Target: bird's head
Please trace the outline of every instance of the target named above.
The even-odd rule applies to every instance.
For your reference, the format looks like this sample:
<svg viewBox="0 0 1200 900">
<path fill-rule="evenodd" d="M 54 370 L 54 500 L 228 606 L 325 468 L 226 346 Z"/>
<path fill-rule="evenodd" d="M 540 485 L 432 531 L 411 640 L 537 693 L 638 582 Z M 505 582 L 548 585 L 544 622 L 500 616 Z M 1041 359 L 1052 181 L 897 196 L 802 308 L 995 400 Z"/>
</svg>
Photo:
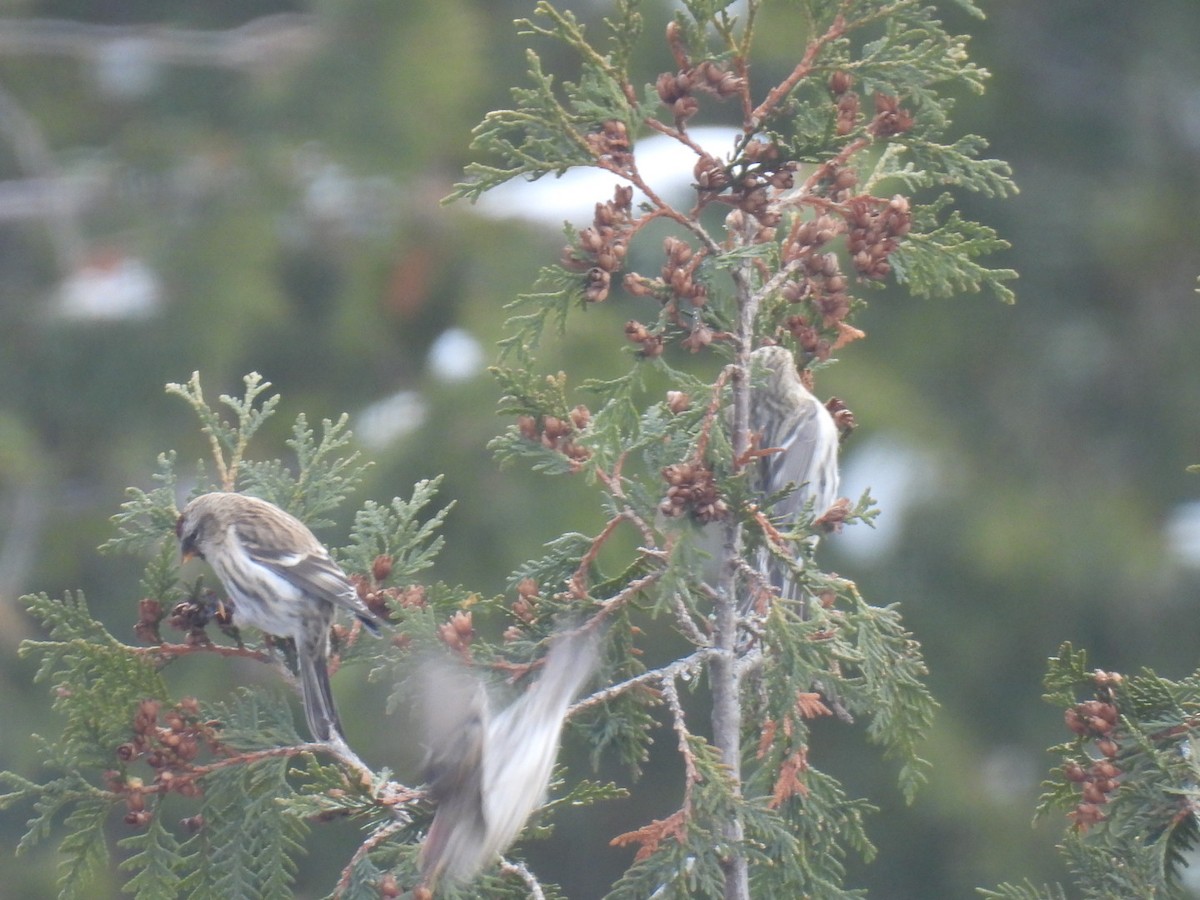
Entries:
<svg viewBox="0 0 1200 900">
<path fill-rule="evenodd" d="M 195 498 L 186 505 L 176 522 L 175 532 L 179 541 L 182 559 L 185 563 L 194 558 L 204 559 L 211 539 L 217 530 L 220 513 L 220 505 L 213 500 L 216 495 L 207 494 Z"/>
<path fill-rule="evenodd" d="M 793 353 L 784 346 L 770 345 L 755 349 L 750 357 L 752 378 L 756 381 L 776 391 L 794 390 L 796 386 L 803 386 Z"/>
</svg>

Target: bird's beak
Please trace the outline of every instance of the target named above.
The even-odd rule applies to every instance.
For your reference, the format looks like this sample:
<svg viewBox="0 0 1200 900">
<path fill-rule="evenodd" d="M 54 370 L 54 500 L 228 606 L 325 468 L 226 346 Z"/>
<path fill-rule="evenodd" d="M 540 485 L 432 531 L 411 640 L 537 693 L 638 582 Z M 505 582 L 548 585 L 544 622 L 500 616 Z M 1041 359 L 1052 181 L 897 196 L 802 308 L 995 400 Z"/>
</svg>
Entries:
<svg viewBox="0 0 1200 900">
<path fill-rule="evenodd" d="M 181 531 L 177 525 L 177 533 L 180 537 L 181 565 L 185 564 L 191 560 L 201 555 L 198 549 L 196 540 L 190 535 L 186 537 L 179 533 Z"/>
</svg>

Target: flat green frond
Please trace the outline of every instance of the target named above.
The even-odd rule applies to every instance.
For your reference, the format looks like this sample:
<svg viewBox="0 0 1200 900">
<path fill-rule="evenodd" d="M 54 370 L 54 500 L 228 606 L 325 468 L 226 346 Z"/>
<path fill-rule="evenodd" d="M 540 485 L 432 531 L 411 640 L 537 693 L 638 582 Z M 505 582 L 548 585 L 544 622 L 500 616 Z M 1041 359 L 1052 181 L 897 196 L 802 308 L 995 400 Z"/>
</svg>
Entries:
<svg viewBox="0 0 1200 900">
<path fill-rule="evenodd" d="M 134 554 L 143 554 L 151 551 L 157 545 L 172 538 L 178 513 L 176 498 L 178 480 L 174 468 L 176 456 L 174 451 L 159 454 L 157 462 L 158 470 L 152 477 L 160 485 L 148 492 L 132 486 L 126 490 L 127 500 L 121 504 L 121 511 L 111 518 L 117 533 L 100 546 L 99 551 L 105 553 L 119 552 Z"/>
<path fill-rule="evenodd" d="M 151 659 L 116 640 L 91 614 L 82 593 L 76 592 L 56 601 L 43 594 L 22 597 L 33 615 L 42 620 L 50 635 L 51 640 L 27 640 L 21 645 L 20 654 L 41 658 L 35 680 L 54 684 L 53 709 L 66 716 L 66 724 L 56 749 L 65 756 L 99 766 L 110 765 L 117 746 L 130 739 L 135 708 L 142 699 L 168 696 L 165 684 Z"/>
<path fill-rule="evenodd" d="M 515 588 L 523 579 L 531 578 L 539 584 L 557 586 L 565 582 L 578 566 L 581 559 L 591 545 L 591 538 L 581 533 L 569 532 L 554 539 L 546 544 L 547 553 L 539 559 L 528 561 L 516 569 L 509 577 L 508 582 L 511 588 Z"/>
<path fill-rule="evenodd" d="M 846 858 L 852 851 L 868 862 L 875 856 L 875 849 L 867 837 L 866 819 L 879 811 L 865 800 L 850 798 L 836 778 L 815 769 L 810 769 L 802 774 L 804 790 L 779 804 L 777 809 L 764 809 L 755 816 L 747 817 L 747 825 L 756 827 L 747 837 L 759 837 L 764 844 L 781 841 L 780 830 L 794 837 L 794 851 L 792 857 L 776 858 L 780 868 L 759 871 L 761 885 L 775 884 L 786 887 L 790 895 L 837 898 L 843 900 L 864 896 L 861 892 L 844 888 Z"/>
<path fill-rule="evenodd" d="M 241 751 L 267 750 L 275 747 L 295 745 L 303 742 L 296 729 L 288 701 L 279 693 L 239 688 L 230 700 L 210 705 L 210 717 L 221 723 L 221 741 Z"/>
<path fill-rule="evenodd" d="M 356 860 L 350 871 L 348 882 L 339 895 L 340 900 L 378 900 L 380 879 L 384 877 L 387 870 L 376 864 L 375 858 L 379 853 L 365 855 Z M 409 871 L 416 871 L 415 861 L 405 868 Z M 414 852 L 409 856 L 415 856 Z"/>
<path fill-rule="evenodd" d="M 177 895 L 182 879 L 178 870 L 182 845 L 173 833 L 164 826 L 160 815 L 153 815 L 144 829 L 121 839 L 117 844 L 124 850 L 132 853 L 120 863 L 120 870 L 133 873 L 122 887 L 123 892 L 131 894 L 142 900 L 156 900 Z"/>
<path fill-rule="evenodd" d="M 237 441 L 244 447 L 252 438 L 265 421 L 272 416 L 280 398 L 278 394 L 266 398 L 260 403 L 259 398 L 271 385 L 270 381 L 265 381 L 259 373 L 251 372 L 243 377 L 245 390 L 241 397 L 224 394 L 219 395 L 219 401 L 234 413 L 237 421 Z M 196 388 L 196 400 L 200 401 L 198 376 L 194 373 L 193 378 Z"/>
<path fill-rule="evenodd" d="M 979 158 L 979 154 L 987 148 L 987 142 L 977 135 L 965 135 L 949 145 L 916 138 L 909 138 L 889 144 L 863 186 L 869 190 L 878 186 L 885 191 L 892 183 L 910 192 L 933 187 L 963 187 L 989 197 L 1003 198 L 1017 193 L 1009 164 L 1001 160 Z"/>
<path fill-rule="evenodd" d="M 1068 900 L 1068 896 L 1061 886 L 1057 885 L 1037 886 L 1027 881 L 1023 884 L 1000 884 L 993 890 L 979 889 L 980 896 L 992 900 Z"/>
<path fill-rule="evenodd" d="M 94 896 L 90 887 L 93 879 L 108 867 L 110 856 L 104 826 L 112 809 L 112 803 L 105 798 L 96 798 L 89 800 L 80 800 L 64 821 L 65 835 L 59 846 L 62 858 L 59 864 L 59 900 L 85 900 Z"/>
<path fill-rule="evenodd" d="M 240 482 L 246 490 L 287 510 L 313 528 L 327 527 L 333 523 L 325 515 L 341 505 L 361 481 L 370 464 L 362 461 L 359 451 L 345 452 L 352 439 L 352 432 L 347 428 L 348 416 L 344 413 L 336 422 L 328 419 L 322 420 L 320 441 L 303 413 L 298 416 L 287 444 L 296 454 L 297 468 L 295 476 L 280 460 L 242 462 Z"/>
<path fill-rule="evenodd" d="M 863 94 L 869 96 L 879 91 L 897 96 L 916 107 L 919 131 L 934 134 L 941 132 L 948 123 L 947 111 L 950 105 L 941 95 L 942 89 L 951 85 L 964 87 L 975 93 L 982 93 L 989 73 L 971 61 L 966 49 L 968 38 L 947 34 L 929 7 L 911 9 L 905 14 L 887 18 L 884 35 L 863 45 L 860 57 L 847 67 L 862 79 Z"/>
<path fill-rule="evenodd" d="M 336 422 L 329 419 L 322 419 L 320 442 L 316 441 L 304 415 L 299 415 L 287 444 L 296 454 L 298 465 L 296 500 L 304 514 L 305 521 L 322 521 L 316 518 L 338 507 L 350 492 L 358 486 L 370 464 L 361 461 L 361 455 L 357 450 L 342 456 L 334 456 L 336 452 L 343 451 L 351 442 L 352 434 L 347 427 L 348 415 L 343 413 Z"/>
<path fill-rule="evenodd" d="M 611 782 L 602 783 L 586 779 L 582 779 L 575 784 L 562 796 L 551 802 L 555 805 L 580 806 L 586 806 L 601 802 L 627 798 L 630 793 L 628 789 Z"/>
<path fill-rule="evenodd" d="M 927 671 L 919 646 L 902 625 L 898 610 L 893 607 L 875 608 L 862 604 L 848 621 L 853 633 L 864 687 L 874 699 L 872 716 L 867 728 L 870 739 L 884 747 L 885 755 L 901 760 L 900 787 L 907 801 L 912 802 L 918 787 L 927 780 L 929 765 L 918 754 L 919 745 L 926 739 L 937 706 L 923 681 Z"/>
<path fill-rule="evenodd" d="M 78 809 L 92 810 L 97 819 L 101 818 L 100 807 L 104 807 L 105 813 L 113 807 L 114 801 L 112 797 L 92 785 L 78 771 L 69 771 L 62 776 L 39 784 L 9 772 L 0 772 L 0 785 L 13 789 L 0 795 L 0 809 L 7 809 L 20 804 L 32 804 L 33 812 L 25 824 L 25 831 L 16 847 L 16 854 L 25 853 L 39 843 L 49 838 L 59 818 L 68 819 Z M 86 813 L 75 823 L 86 831 L 91 827 L 92 820 Z M 82 839 L 81 847 L 86 845 L 86 839 Z"/>
<path fill-rule="evenodd" d="M 986 15 L 978 5 L 970 0 L 950 0 L 957 6 L 975 18 L 981 20 L 986 19 Z"/>
<path fill-rule="evenodd" d="M 509 334 L 498 342 L 502 362 L 511 356 L 518 362 L 527 362 L 538 348 L 545 330 L 550 327 L 558 334 L 563 334 L 571 307 L 582 302 L 583 285 L 580 276 L 558 265 L 543 267 L 535 283 L 535 291 L 520 295 L 504 307 L 513 313 L 505 322 Z M 573 231 L 567 227 L 568 236 Z"/>
<path fill-rule="evenodd" d="M 179 550 L 174 540 L 164 540 L 147 563 L 140 581 L 140 592 L 142 597 L 156 600 L 164 611 L 172 609 L 186 595 L 179 582 Z"/>
<path fill-rule="evenodd" d="M 432 512 L 422 521 L 421 516 L 438 492 L 443 477 L 439 477 L 415 483 L 410 500 L 397 497 L 387 506 L 368 500 L 356 514 L 349 546 L 341 552 L 340 557 L 349 571 L 357 573 L 370 573 L 376 557 L 390 557 L 389 584 L 406 584 L 420 572 L 430 567 L 444 543 L 443 537 L 437 533 L 453 507 L 452 503 Z"/>
<path fill-rule="evenodd" d="M 1056 656 L 1050 658 L 1049 667 L 1043 681 L 1046 693 L 1043 697 L 1047 702 L 1060 705 L 1066 705 L 1074 702 L 1079 685 L 1090 683 L 1092 674 L 1088 669 L 1088 656 L 1086 650 L 1076 650 L 1070 642 L 1064 642 L 1059 647 Z"/>
<path fill-rule="evenodd" d="M 606 17 L 604 21 L 610 33 L 610 47 L 609 56 L 613 70 L 620 72 L 628 71 L 631 57 L 644 30 L 644 19 L 640 12 L 640 3 L 636 0 L 615 0 L 615 15 Z"/>
<path fill-rule="evenodd" d="M 208 436 L 210 444 L 210 454 L 218 476 L 218 486 L 224 490 L 233 490 L 237 483 L 238 472 L 248 443 L 264 422 L 272 416 L 281 396 L 277 394 L 260 401 L 259 397 L 272 385 L 255 371 L 243 377 L 245 389 L 242 398 L 222 394 L 218 400 L 235 414 L 236 424 L 227 423 L 204 399 L 198 372 L 194 372 L 187 384 L 170 383 L 165 387 L 168 394 L 180 397 L 191 406 L 200 421 L 202 432 Z"/>
<path fill-rule="evenodd" d="M 490 111 L 473 133 L 472 148 L 487 157 L 501 161 L 499 165 L 471 164 L 466 167 L 467 180 L 455 185 L 447 200 L 465 199 L 474 201 L 487 190 L 516 177 L 536 179 L 549 174 L 561 175 L 571 167 L 590 164 L 595 160 L 588 148 L 585 135 L 593 120 L 580 118 L 558 99 L 553 77 L 543 71 L 540 57 L 530 49 L 526 55 L 532 88 L 513 90 L 516 109 Z"/>
<path fill-rule="evenodd" d="M 281 758 L 267 758 L 254 762 L 215 770 L 203 779 L 204 794 L 201 810 L 205 826 L 184 845 L 190 871 L 181 884 L 182 891 L 191 897 L 210 899 L 234 897 L 261 900 L 292 896 L 296 865 L 294 858 L 302 849 L 301 841 L 309 829 L 306 822 L 289 814 L 279 800 L 288 798 L 293 792 L 287 780 L 289 761 Z"/>
<path fill-rule="evenodd" d="M 625 843 L 642 848 L 639 857 L 606 896 L 606 900 L 643 900 L 647 897 L 663 898 L 724 897 L 722 860 L 733 848 L 724 837 L 723 824 L 734 813 L 747 822 L 755 816 L 749 805 L 734 794 L 717 750 L 699 737 L 689 736 L 687 745 L 700 779 L 692 785 L 689 805 L 668 817 L 645 826 L 635 835 L 629 835 Z M 761 843 L 748 835 L 736 848 L 763 863 L 767 862 Z"/>
<path fill-rule="evenodd" d="M 931 297 L 949 297 L 965 293 L 977 293 L 985 288 L 1004 303 L 1015 302 L 1015 295 L 1007 283 L 1018 276 L 1014 269 L 988 268 L 975 260 L 979 257 L 1007 249 L 1008 242 L 998 237 L 994 229 L 965 219 L 954 209 L 938 224 L 936 214 L 945 206 L 944 199 L 934 204 L 913 209 L 913 229 L 890 258 L 897 281 L 908 286 L 915 295 Z"/>
</svg>

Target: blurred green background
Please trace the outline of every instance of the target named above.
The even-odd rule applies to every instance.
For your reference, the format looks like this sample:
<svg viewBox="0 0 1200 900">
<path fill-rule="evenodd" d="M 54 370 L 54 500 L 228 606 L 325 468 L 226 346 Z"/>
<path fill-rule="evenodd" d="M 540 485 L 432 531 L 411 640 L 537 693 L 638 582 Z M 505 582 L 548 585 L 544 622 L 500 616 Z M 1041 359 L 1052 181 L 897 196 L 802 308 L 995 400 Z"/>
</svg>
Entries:
<svg viewBox="0 0 1200 900">
<path fill-rule="evenodd" d="M 15 648 L 37 632 L 15 601 L 22 593 L 82 588 L 113 632 L 132 641 L 140 562 L 96 554 L 128 483 L 148 488 L 157 452 L 175 446 L 186 461 L 204 452 L 190 412 L 162 389 L 199 368 L 208 396 L 239 391 L 242 374 L 257 369 L 284 395 L 263 452 L 278 455 L 296 412 L 317 420 L 347 411 L 375 466 L 356 499 L 407 495 L 414 479 L 447 473 L 443 498 L 457 500 L 435 577 L 496 593 L 516 566 L 563 529 L 592 530 L 601 519 L 583 483 L 497 469 L 484 445 L 504 425 L 493 413 L 497 390 L 485 373 L 509 298 L 530 287 L 538 266 L 558 258 L 561 218 L 528 195 L 509 195 L 481 210 L 437 205 L 468 160 L 469 129 L 520 80 L 525 60 L 511 20 L 532 13 L 530 0 L 328 0 L 307 5 L 263 0 L 10 0 L 0 8 L 0 731 L 0 768 L 38 775 L 29 733 L 55 734 L 47 693 Z M 1136 5 L 1004 0 L 980 23 L 946 8 L 951 30 L 971 33 L 972 56 L 995 75 L 986 97 L 962 97 L 957 129 L 989 137 L 994 155 L 1011 162 L 1023 193 L 1006 202 L 964 197 L 965 212 L 998 228 L 1014 248 L 993 263 L 1019 269 L 1017 307 L 970 295 L 937 302 L 876 293 L 859 325 L 870 334 L 820 377 L 819 392 L 844 397 L 861 423 L 844 453 L 846 494 L 871 486 L 883 509 L 876 532 L 831 538 L 821 554 L 877 604 L 899 602 L 926 652 L 941 711 L 925 753 L 935 764 L 930 784 L 908 808 L 892 786 L 896 772 L 840 724 L 819 730 L 812 756 L 883 807 L 869 829 L 881 852 L 873 866 L 852 865 L 850 883 L 886 900 L 971 896 L 975 885 L 1065 877 L 1052 851 L 1062 821 L 1029 827 L 1048 746 L 1066 738 L 1059 714 L 1039 700 L 1044 659 L 1065 639 L 1090 649 L 1099 667 L 1181 676 L 1195 668 L 1200 631 L 1200 476 L 1183 472 L 1200 457 L 1200 61 L 1200 3 L 1151 0 Z M 631 857 L 607 839 L 673 809 L 680 789 L 667 739 L 631 800 L 565 816 L 553 843 L 529 848 L 535 867 L 574 898 L 597 898 Z M 569 366 L 573 379 L 621 370 L 621 323 L 636 314 L 636 301 L 618 298 L 577 318 L 570 338 L 549 345 L 546 367 Z M 412 749 L 379 713 L 387 690 L 344 672 L 335 686 L 363 757 L 378 765 L 411 765 Z M 50 845 L 14 859 L 25 810 L 0 815 L 0 896 L 53 896 Z M 753 74 L 760 89 L 790 69 L 805 37 L 793 7 L 771 11 Z M 298 897 L 323 896 L 358 837 L 351 825 L 324 825 L 302 869 Z M 170 672 L 178 689 L 215 697 L 262 672 L 187 661 Z M 672 66 L 659 38 L 672 5 L 650 1 L 642 81 Z M 562 186 L 583 224 L 608 191 Z M 571 60 L 545 44 L 546 65 L 570 79 Z M 607 2 L 575 3 L 586 20 L 599 22 Z"/>
</svg>

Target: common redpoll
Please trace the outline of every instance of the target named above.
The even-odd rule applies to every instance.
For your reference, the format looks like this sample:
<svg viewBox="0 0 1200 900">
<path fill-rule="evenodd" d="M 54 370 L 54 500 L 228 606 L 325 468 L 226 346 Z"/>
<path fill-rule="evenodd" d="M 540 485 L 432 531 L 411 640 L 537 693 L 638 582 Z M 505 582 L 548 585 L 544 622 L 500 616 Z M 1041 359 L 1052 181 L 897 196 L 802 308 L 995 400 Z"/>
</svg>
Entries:
<svg viewBox="0 0 1200 900">
<path fill-rule="evenodd" d="M 230 596 L 235 624 L 252 626 L 268 634 L 294 639 L 304 706 L 310 731 L 316 740 L 345 739 L 334 704 L 327 669 L 330 629 L 337 607 L 349 610 L 376 634 L 381 621 L 368 609 L 326 549 L 300 520 L 267 501 L 235 492 L 215 492 L 196 497 L 187 504 L 175 525 L 184 562 L 197 555 L 210 565 Z"/>
<path fill-rule="evenodd" d="M 549 783 L 567 708 L 595 667 L 598 642 L 593 634 L 576 633 L 559 641 L 548 654 L 540 678 L 521 697 L 497 715 L 491 716 L 486 690 L 480 681 L 462 666 L 448 661 L 436 661 L 423 669 L 424 736 L 427 750 L 424 773 L 438 808 L 421 850 L 420 865 L 425 882 L 467 880 L 514 842 L 531 813 L 542 804 Z"/>
<path fill-rule="evenodd" d="M 795 490 L 773 504 L 768 512 L 774 521 L 786 529 L 793 528 L 805 514 L 818 518 L 836 502 L 839 483 L 838 455 L 839 432 L 831 414 L 801 382 L 793 354 L 782 346 L 765 346 L 751 353 L 750 429 L 759 435 L 758 446 L 760 450 L 779 449 L 761 457 L 752 476 L 752 486 L 761 496 L 769 496 L 792 486 Z M 760 569 L 783 598 L 796 598 L 792 570 L 782 561 L 763 548 L 759 557 Z"/>
</svg>

